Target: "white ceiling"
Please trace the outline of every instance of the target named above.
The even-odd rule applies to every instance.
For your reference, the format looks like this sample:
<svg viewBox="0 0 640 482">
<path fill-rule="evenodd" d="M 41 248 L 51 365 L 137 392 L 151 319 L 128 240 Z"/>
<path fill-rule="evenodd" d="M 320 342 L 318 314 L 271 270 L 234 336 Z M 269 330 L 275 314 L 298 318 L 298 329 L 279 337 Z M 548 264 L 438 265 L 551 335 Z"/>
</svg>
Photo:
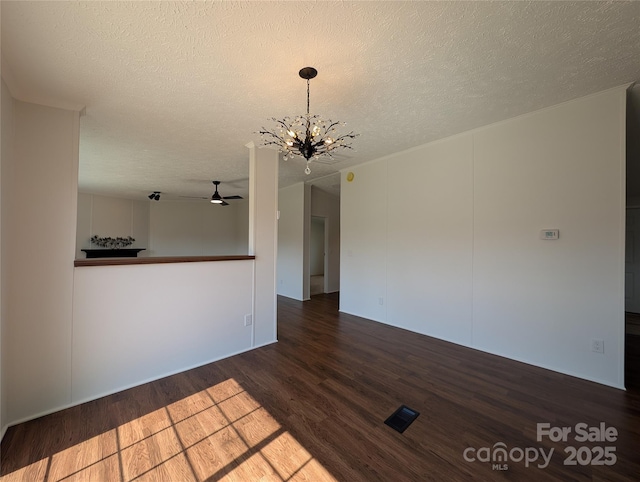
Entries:
<svg viewBox="0 0 640 482">
<path fill-rule="evenodd" d="M 307 65 L 319 69 L 318 77 L 311 81 L 311 112 L 343 122 L 360 134 L 338 164 L 312 164 L 312 176 L 303 175 L 304 161 L 281 163 L 280 187 L 323 176 L 322 187 L 331 190 L 340 180 L 330 175 L 338 170 L 463 131 L 640 79 L 640 2 L 214 2 L 42 2 L 1 1 L 3 76 L 17 99 L 63 107 L 87 107 L 81 122 L 79 190 L 142 199 L 156 189 L 168 197 L 211 195 L 211 180 L 236 181 L 248 178 L 247 141 L 260 141 L 256 131 L 270 125 L 269 118 L 304 114 L 307 88 L 297 71 Z M 240 181 L 220 186 L 222 195 L 244 194 L 248 183 Z"/>
</svg>

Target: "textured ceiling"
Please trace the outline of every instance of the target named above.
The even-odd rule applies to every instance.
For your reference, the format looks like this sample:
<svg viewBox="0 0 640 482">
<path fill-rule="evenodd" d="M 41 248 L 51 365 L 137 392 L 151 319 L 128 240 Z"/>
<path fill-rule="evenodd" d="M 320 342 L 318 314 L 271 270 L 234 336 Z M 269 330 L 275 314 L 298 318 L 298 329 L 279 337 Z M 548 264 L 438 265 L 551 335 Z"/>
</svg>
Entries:
<svg viewBox="0 0 640 482">
<path fill-rule="evenodd" d="M 322 176 L 327 190 L 337 185 L 331 172 L 463 131 L 640 79 L 640 2 L 111 2 L 1 2 L 3 74 L 14 96 L 22 100 L 64 107 L 86 106 L 86 115 L 81 119 L 80 190 L 142 199 L 153 190 L 164 191 L 167 197 L 211 195 L 211 180 L 235 181 L 220 187 L 223 195 L 244 193 L 248 171 L 247 141 L 260 141 L 255 131 L 271 125 L 267 118 L 301 114 L 305 109 L 306 86 L 297 71 L 307 65 L 318 68 L 319 76 L 311 82 L 311 112 L 344 122 L 360 135 L 337 164 L 312 164 L 312 176 L 303 175 L 304 162 L 292 160 L 281 164 L 280 187 Z"/>
</svg>

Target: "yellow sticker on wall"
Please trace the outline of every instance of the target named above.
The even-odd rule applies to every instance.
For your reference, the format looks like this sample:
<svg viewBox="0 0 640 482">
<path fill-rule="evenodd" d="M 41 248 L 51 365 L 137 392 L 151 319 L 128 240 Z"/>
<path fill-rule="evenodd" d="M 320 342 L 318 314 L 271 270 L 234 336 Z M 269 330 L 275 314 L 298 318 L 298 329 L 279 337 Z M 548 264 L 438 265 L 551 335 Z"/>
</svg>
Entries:
<svg viewBox="0 0 640 482">
<path fill-rule="evenodd" d="M 352 182 L 354 178 L 354 173 L 352 172 L 348 172 L 350 173 L 347 173 L 346 179 L 348 182 Z"/>
</svg>

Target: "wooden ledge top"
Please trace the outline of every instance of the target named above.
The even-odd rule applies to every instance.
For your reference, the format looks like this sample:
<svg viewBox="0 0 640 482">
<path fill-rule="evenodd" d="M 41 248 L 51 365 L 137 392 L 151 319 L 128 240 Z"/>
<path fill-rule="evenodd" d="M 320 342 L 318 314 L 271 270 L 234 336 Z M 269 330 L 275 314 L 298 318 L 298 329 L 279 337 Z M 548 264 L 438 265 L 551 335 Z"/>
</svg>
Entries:
<svg viewBox="0 0 640 482">
<path fill-rule="evenodd" d="M 164 257 L 121 258 L 102 258 L 80 259 L 74 260 L 74 267 L 91 266 L 106 266 L 129 265 L 155 264 L 172 263 L 199 262 L 225 261 L 242 260 L 251 260 L 255 259 L 255 255 L 231 255 L 229 256 L 186 256 Z"/>
</svg>

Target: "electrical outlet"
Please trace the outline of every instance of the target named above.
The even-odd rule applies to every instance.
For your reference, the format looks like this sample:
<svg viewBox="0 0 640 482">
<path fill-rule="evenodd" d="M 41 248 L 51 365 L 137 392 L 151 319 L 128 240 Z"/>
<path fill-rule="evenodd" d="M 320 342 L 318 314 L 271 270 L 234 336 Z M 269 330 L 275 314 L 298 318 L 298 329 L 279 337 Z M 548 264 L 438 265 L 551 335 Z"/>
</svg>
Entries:
<svg viewBox="0 0 640 482">
<path fill-rule="evenodd" d="M 604 340 L 594 339 L 592 341 L 592 351 L 598 353 L 604 353 Z"/>
<path fill-rule="evenodd" d="M 248 326 L 252 325 L 252 315 L 250 314 L 246 314 L 244 317 L 244 326 Z"/>
</svg>

